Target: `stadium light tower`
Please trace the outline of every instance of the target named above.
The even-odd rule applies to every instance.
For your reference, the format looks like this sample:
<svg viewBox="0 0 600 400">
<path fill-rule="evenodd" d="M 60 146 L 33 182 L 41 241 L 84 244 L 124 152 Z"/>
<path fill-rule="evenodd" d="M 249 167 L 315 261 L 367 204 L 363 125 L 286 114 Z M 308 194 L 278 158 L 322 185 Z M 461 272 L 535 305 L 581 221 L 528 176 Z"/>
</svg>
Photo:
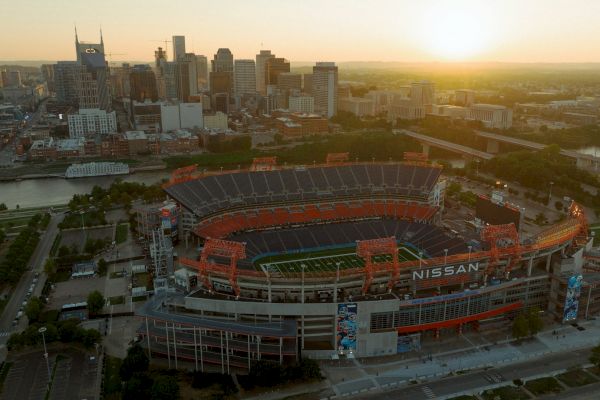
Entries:
<svg viewBox="0 0 600 400">
<path fill-rule="evenodd" d="M 448 264 L 447 263 L 447 261 L 448 249 L 444 249 L 444 265 Z"/>
<path fill-rule="evenodd" d="M 48 378 L 48 387 L 50 384 L 51 376 L 49 362 L 49 357 L 46 346 L 45 339 L 45 334 L 44 334 L 47 330 L 47 328 L 43 326 L 38 329 L 38 332 L 41 333 L 43 341 L 44 351 L 44 357 L 46 361 L 47 366 Z"/>
<path fill-rule="evenodd" d="M 302 270 L 301 274 L 302 278 L 301 292 L 302 300 L 301 298 L 301 303 L 303 303 L 305 302 L 304 289 L 304 281 L 305 269 L 306 265 L 305 264 L 301 264 L 301 268 Z"/>
<path fill-rule="evenodd" d="M 551 180 L 549 183 L 550 187 L 549 185 L 548 203 L 550 203 L 551 199 L 552 192 L 552 188 L 554 184 L 553 180 L 552 182 Z"/>
</svg>

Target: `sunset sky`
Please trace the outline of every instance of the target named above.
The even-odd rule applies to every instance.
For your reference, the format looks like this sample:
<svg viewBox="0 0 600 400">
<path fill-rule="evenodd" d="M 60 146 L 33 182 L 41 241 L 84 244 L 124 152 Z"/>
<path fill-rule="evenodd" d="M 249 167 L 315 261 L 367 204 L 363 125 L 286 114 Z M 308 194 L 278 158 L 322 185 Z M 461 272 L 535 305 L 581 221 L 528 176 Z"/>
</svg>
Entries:
<svg viewBox="0 0 600 400">
<path fill-rule="evenodd" d="M 112 56 L 112 61 L 129 60 L 152 60 L 155 48 L 173 35 L 186 35 L 186 50 L 211 57 L 219 47 L 229 47 L 236 58 L 253 58 L 261 46 L 293 61 L 392 61 L 417 62 L 440 61 L 567 62 L 600 62 L 600 0 L 505 0 L 501 1 L 435 0 L 222 0 L 215 1 L 152 0 L 20 0 L 3 2 L 0 29 L 0 60 L 74 60 L 74 22 L 78 27 L 80 41 L 97 41 L 102 26 L 107 53 L 126 53 Z M 170 42 L 168 55 L 172 55 Z"/>
</svg>

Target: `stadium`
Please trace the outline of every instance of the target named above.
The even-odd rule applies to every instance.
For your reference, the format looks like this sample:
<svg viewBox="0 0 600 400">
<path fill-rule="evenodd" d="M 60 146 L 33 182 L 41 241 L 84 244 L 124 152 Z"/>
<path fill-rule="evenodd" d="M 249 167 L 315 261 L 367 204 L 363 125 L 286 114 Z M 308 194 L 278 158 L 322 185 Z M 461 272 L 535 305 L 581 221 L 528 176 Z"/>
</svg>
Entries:
<svg viewBox="0 0 600 400">
<path fill-rule="evenodd" d="M 169 364 L 192 363 L 197 369 L 212 368 L 227 372 L 248 370 L 254 361 L 264 359 L 285 363 L 306 356 L 316 358 L 360 357 L 389 355 L 418 348 L 421 338 L 460 333 L 464 329 L 484 329 L 486 324 L 511 317 L 521 309 L 536 306 L 561 320 L 574 301 L 567 288 L 569 277 L 580 274 L 591 246 L 583 209 L 573 202 L 566 218 L 533 237 L 521 239 L 513 223 L 482 227 L 480 241 L 468 241 L 441 226 L 445 184 L 441 167 L 428 162 L 419 154 L 407 153 L 403 162 L 349 163 L 347 154 L 330 154 L 324 165 L 300 166 L 276 165 L 275 158 L 257 158 L 249 169 L 208 173 L 193 166 L 176 170 L 163 189 L 180 207 L 179 237 L 193 236 L 202 246 L 197 257 L 180 257 L 176 262 L 193 274 L 191 291 L 158 295 L 135 313 L 144 322 L 138 332 L 153 356 L 168 357 Z M 578 311 L 593 312 L 591 288 L 587 298 L 578 298 Z"/>
</svg>

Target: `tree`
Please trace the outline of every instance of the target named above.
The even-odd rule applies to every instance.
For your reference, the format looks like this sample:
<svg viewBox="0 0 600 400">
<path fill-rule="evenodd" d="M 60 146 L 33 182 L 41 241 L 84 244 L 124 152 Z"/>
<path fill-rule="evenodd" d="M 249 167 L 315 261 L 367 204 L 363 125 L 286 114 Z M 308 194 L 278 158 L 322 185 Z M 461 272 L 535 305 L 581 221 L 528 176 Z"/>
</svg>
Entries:
<svg viewBox="0 0 600 400">
<path fill-rule="evenodd" d="M 589 356 L 589 361 L 593 364 L 600 368 L 600 344 L 592 348 L 590 358 Z"/>
<path fill-rule="evenodd" d="M 28 302 L 25 308 L 25 313 L 29 320 L 30 324 L 38 320 L 41 312 L 43 308 L 43 305 L 41 301 L 38 297 L 32 297 Z"/>
<path fill-rule="evenodd" d="M 528 319 L 527 317 L 528 323 L 529 334 L 533 336 L 540 332 L 543 327 L 543 321 L 540 316 L 540 311 L 537 307 L 533 307 L 529 310 Z"/>
<path fill-rule="evenodd" d="M 53 258 L 48 258 L 44 266 L 44 270 L 47 275 L 51 275 L 55 273 L 56 269 L 56 263 Z"/>
<path fill-rule="evenodd" d="M 103 276 L 106 274 L 108 267 L 108 263 L 104 258 L 100 258 L 97 265 L 98 265 L 98 271 L 99 275 Z"/>
<path fill-rule="evenodd" d="M 171 399 L 180 399 L 179 387 L 176 376 L 164 375 L 159 375 L 154 381 L 150 390 L 150 399 L 154 400 Z"/>
<path fill-rule="evenodd" d="M 102 310 L 103 306 L 104 306 L 105 300 L 103 296 L 100 292 L 96 290 L 90 293 L 87 300 L 89 313 L 93 315 L 97 314 L 98 312 Z"/>
<path fill-rule="evenodd" d="M 556 201 L 555 204 L 555 208 L 559 211 L 561 211 L 562 210 L 564 205 L 563 204 L 561 201 Z"/>
<path fill-rule="evenodd" d="M 147 371 L 149 366 L 149 360 L 144 350 L 139 344 L 135 344 L 128 349 L 127 354 L 121 365 L 120 372 L 119 372 L 121 379 L 125 381 L 130 379 L 134 374 L 139 372 L 142 373 Z"/>
<path fill-rule="evenodd" d="M 447 196 L 452 196 L 461 192 L 462 190 L 462 186 L 460 183 L 456 182 L 451 182 L 448 187 L 447 191 L 445 192 L 449 195 Z"/>
<path fill-rule="evenodd" d="M 514 320 L 513 323 L 512 332 L 513 338 L 518 339 L 518 340 L 527 336 L 529 331 L 528 322 L 526 318 L 523 314 L 519 314 Z"/>
<path fill-rule="evenodd" d="M 150 390 L 149 390 L 153 385 L 152 379 L 148 375 L 144 373 L 134 373 L 126 380 L 123 388 L 122 397 L 123 400 L 146 400 L 149 398 Z M 124 369 L 122 365 L 121 370 Z"/>
<path fill-rule="evenodd" d="M 5 203 L 0 203 L 0 211 L 4 211 L 8 209 Z"/>
</svg>

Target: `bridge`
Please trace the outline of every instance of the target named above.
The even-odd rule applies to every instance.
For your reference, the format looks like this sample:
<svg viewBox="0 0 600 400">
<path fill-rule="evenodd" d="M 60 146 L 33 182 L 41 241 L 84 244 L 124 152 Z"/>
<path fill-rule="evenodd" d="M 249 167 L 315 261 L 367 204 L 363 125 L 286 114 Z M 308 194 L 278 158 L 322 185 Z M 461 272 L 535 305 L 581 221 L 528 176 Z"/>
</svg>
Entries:
<svg viewBox="0 0 600 400">
<path fill-rule="evenodd" d="M 444 140 L 421 134 L 411 131 L 403 129 L 397 129 L 392 132 L 399 134 L 402 134 L 410 137 L 420 142 L 423 148 L 423 153 L 429 154 L 429 150 L 430 146 L 436 147 L 470 157 L 485 160 L 489 160 L 495 157 L 494 155 L 488 152 L 484 152 L 476 149 Z"/>
<path fill-rule="evenodd" d="M 548 145 L 508 136 L 482 131 L 476 131 L 477 136 L 487 139 L 487 146 L 486 151 L 491 154 L 495 154 L 499 152 L 499 144 L 500 142 L 538 151 L 542 150 Z M 569 158 L 575 159 L 577 166 L 581 168 L 588 168 L 592 167 L 596 171 L 600 165 L 600 157 L 584 154 L 571 150 L 561 149 L 560 154 Z"/>
</svg>

